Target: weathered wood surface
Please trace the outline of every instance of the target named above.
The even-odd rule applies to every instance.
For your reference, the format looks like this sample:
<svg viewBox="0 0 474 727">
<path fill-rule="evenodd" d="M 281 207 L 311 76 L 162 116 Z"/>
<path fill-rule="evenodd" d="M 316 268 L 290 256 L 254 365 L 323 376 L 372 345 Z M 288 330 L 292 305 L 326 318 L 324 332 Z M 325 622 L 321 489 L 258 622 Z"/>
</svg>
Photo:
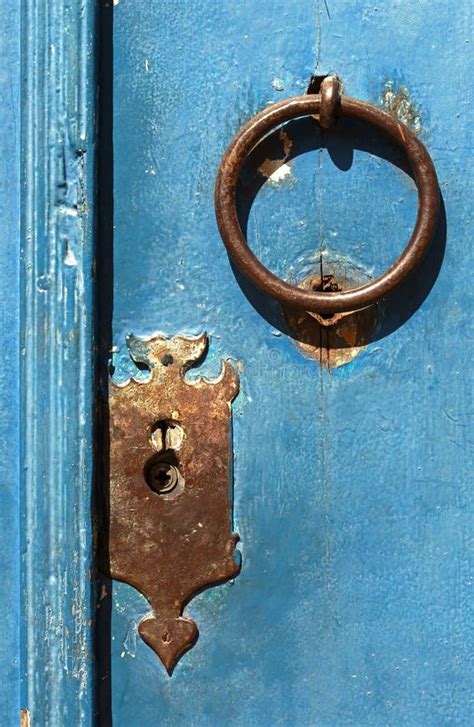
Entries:
<svg viewBox="0 0 474 727">
<path fill-rule="evenodd" d="M 472 660 L 472 321 L 472 124 L 472 21 L 470 3 L 391 3 L 284 0 L 225 2 L 114 0 L 109 9 L 114 18 L 114 67 L 109 67 L 111 46 L 103 42 L 102 71 L 114 88 L 115 258 L 114 343 L 120 345 L 127 334 L 210 332 L 209 372 L 227 355 L 237 358 L 242 385 L 234 416 L 235 529 L 242 537 L 243 571 L 234 584 L 201 594 L 188 610 L 201 625 L 201 640 L 169 679 L 135 630 L 148 605 L 130 587 L 114 585 L 112 649 L 114 725 L 174 725 L 469 725 L 474 722 Z M 94 4 L 91 0 L 52 0 L 43 3 L 3 1 L 1 56 L 2 265 L 0 280 L 3 325 L 2 424 L 2 581 L 1 723 L 17 724 L 19 706 L 30 709 L 34 725 L 92 724 L 94 686 L 91 626 L 95 607 L 90 593 L 92 441 L 93 208 L 95 91 Z M 217 233 L 212 200 L 214 177 L 222 152 L 238 126 L 266 104 L 305 91 L 312 74 L 339 73 L 349 94 L 384 106 L 418 131 L 436 163 L 448 222 L 421 274 L 385 312 L 373 341 L 354 361 L 328 372 L 303 356 L 285 334 L 277 307 L 235 280 Z M 347 127 L 321 140 L 309 123 L 290 128 L 261 163 L 261 176 L 249 173 L 242 214 L 267 176 L 249 212 L 249 238 L 266 265 L 289 279 L 306 274 L 314 256 L 359 279 L 377 273 L 399 253 L 413 222 L 417 199 L 411 181 L 396 167 L 404 163 L 379 141 Z M 111 99 L 102 98 L 103 133 L 110 133 Z M 103 162 L 99 180 L 108 210 L 107 169 Z M 105 260 L 110 250 L 98 236 Z"/>
<path fill-rule="evenodd" d="M 21 434 L 21 542 L 22 594 L 21 707 L 29 709 L 32 725 L 91 725 L 94 695 L 92 633 L 95 609 L 91 593 L 93 574 L 91 501 L 94 406 L 93 401 L 93 242 L 95 111 L 95 3 L 88 0 L 52 0 L 40 3 L 30 0 L 21 4 L 21 57 L 16 60 L 22 96 L 21 119 L 22 145 L 21 161 L 22 183 L 22 285 L 15 293 L 22 307 L 21 342 L 22 429 Z"/>
<path fill-rule="evenodd" d="M 20 704 L 19 684 L 20 678 L 20 564 L 19 560 L 20 542 L 19 478 L 20 474 L 20 395 L 19 391 L 20 361 L 20 300 L 19 291 L 20 269 L 20 90 L 19 60 L 20 56 L 20 12 L 14 0 L 0 3 L 0 208 L 0 242 L 2 253 L 0 270 L 0 346 L 2 353 L 2 363 L 0 374 L 0 550 L 1 557 L 0 606 L 0 672 L 2 679 L 0 690 L 0 723 L 5 724 L 18 724 Z"/>
</svg>

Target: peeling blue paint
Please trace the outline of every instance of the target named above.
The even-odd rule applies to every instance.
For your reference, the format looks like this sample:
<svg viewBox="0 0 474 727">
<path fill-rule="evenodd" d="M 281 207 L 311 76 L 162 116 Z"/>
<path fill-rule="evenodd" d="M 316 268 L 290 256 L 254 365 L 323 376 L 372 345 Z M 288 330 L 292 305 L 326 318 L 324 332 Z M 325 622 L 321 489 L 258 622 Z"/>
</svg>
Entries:
<svg viewBox="0 0 474 727">
<path fill-rule="evenodd" d="M 384 110 L 395 117 L 409 128 L 416 133 L 420 133 L 422 126 L 421 116 L 419 111 L 411 98 L 408 90 L 404 84 L 397 84 L 390 80 L 385 82 L 382 95 L 382 106 Z"/>
</svg>

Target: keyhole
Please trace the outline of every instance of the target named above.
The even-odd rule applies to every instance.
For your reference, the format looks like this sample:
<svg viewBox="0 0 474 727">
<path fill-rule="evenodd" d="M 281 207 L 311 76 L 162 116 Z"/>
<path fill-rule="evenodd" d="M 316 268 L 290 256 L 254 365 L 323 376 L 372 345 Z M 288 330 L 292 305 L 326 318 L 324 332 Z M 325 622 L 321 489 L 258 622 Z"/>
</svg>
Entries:
<svg viewBox="0 0 474 727">
<path fill-rule="evenodd" d="M 150 458 L 145 465 L 144 476 L 149 487 L 157 494 L 164 495 L 171 493 L 177 488 L 175 495 L 183 489 L 184 480 L 180 470 L 179 451 L 182 447 L 184 439 L 184 431 L 180 424 L 172 419 L 160 419 L 154 423 L 149 430 L 150 444 L 155 450 L 155 455 Z"/>
<path fill-rule="evenodd" d="M 175 488 L 180 480 L 180 475 L 176 466 L 166 461 L 152 461 L 145 471 L 145 478 L 150 488 L 155 492 L 159 494 L 164 494 L 172 492 Z"/>
<path fill-rule="evenodd" d="M 182 491 L 184 484 L 184 479 L 180 467 L 180 463 L 174 450 L 169 449 L 154 455 L 146 462 L 143 473 L 146 482 L 152 491 L 160 495 L 167 495 L 173 492 L 173 496 Z"/>
<path fill-rule="evenodd" d="M 159 453 L 168 450 L 173 450 L 176 452 L 180 450 L 183 444 L 184 436 L 184 430 L 178 422 L 171 419 L 165 419 L 156 421 L 150 430 L 150 441 L 154 449 Z"/>
</svg>

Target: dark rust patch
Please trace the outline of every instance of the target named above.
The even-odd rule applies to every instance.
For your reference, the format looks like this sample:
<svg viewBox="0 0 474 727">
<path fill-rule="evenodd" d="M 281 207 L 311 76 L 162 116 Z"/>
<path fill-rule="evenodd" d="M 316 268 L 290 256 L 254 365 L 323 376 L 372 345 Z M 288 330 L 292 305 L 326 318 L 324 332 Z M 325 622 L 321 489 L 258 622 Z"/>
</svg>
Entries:
<svg viewBox="0 0 474 727">
<path fill-rule="evenodd" d="M 179 659 L 196 641 L 198 634 L 196 623 L 182 615 L 185 605 L 202 589 L 225 581 L 237 575 L 241 567 L 234 558 L 237 535 L 231 531 L 232 507 L 229 482 L 231 402 L 238 393 L 238 379 L 233 367 L 226 360 L 221 378 L 214 382 L 204 380 L 190 382 L 185 379 L 185 372 L 206 354 L 207 336 L 196 338 L 176 337 L 169 339 L 157 337 L 147 341 L 134 339 L 133 359 L 151 367 L 149 383 L 139 383 L 132 380 L 123 387 L 110 382 L 110 504 L 109 539 L 110 576 L 133 586 L 147 598 L 153 610 L 143 618 L 138 627 L 140 635 L 157 654 L 170 674 Z"/>
</svg>

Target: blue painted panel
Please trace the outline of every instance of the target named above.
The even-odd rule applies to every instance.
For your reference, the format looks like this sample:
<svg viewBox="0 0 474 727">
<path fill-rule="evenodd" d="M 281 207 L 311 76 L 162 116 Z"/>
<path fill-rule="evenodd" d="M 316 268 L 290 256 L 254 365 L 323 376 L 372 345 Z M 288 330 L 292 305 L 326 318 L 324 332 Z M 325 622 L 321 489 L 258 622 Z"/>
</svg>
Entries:
<svg viewBox="0 0 474 727">
<path fill-rule="evenodd" d="M 231 355 L 241 362 L 241 393 L 234 407 L 235 523 L 242 540 L 243 573 L 232 583 L 203 593 L 187 607 L 200 626 L 200 639 L 169 678 L 135 630 L 148 605 L 132 588 L 114 583 L 112 663 L 114 725 L 375 725 L 471 725 L 474 720 L 472 653 L 472 525 L 474 497 L 469 485 L 472 468 L 470 350 L 472 300 L 469 190 L 472 183 L 472 130 L 467 120 L 472 72 L 469 3 L 458 3 L 455 15 L 448 4 L 396 2 L 382 7 L 367 1 L 339 4 L 287 0 L 262 3 L 150 2 L 119 0 L 114 9 L 115 278 L 114 344 L 121 345 L 127 333 L 143 334 L 209 331 L 212 340 L 207 370 L 215 372 L 218 358 Z M 220 156 L 238 127 L 266 104 L 305 91 L 312 73 L 338 72 L 349 94 L 393 110 L 419 131 L 437 165 L 448 224 L 444 262 L 443 218 L 434 250 L 420 274 L 386 310 L 374 340 L 352 363 L 329 372 L 301 355 L 284 330 L 278 308 L 235 278 L 214 223 L 213 184 Z M 269 180 L 250 207 L 249 240 L 265 263 L 287 279 L 295 278 L 324 252 L 324 260 L 369 276 L 377 273 L 397 256 L 408 236 L 416 213 L 416 193 L 395 150 L 344 124 L 332 137 L 323 139 L 306 123 L 287 131 L 292 145 L 281 181 Z M 456 68 L 456 84 L 446 83 L 451 68 Z M 247 207 L 253 195 L 249 187 L 242 196 Z M 273 152 L 285 156 L 283 141 Z"/>
<path fill-rule="evenodd" d="M 0 347 L 2 351 L 2 366 L 0 376 L 1 415 L 0 420 L 0 510 L 1 516 L 0 539 L 1 566 L 0 599 L 0 672 L 3 678 L 0 693 L 0 721 L 3 725 L 18 724 L 20 705 L 20 566 L 19 558 L 20 540 L 19 477 L 20 473 L 19 404 L 20 326 L 20 306 L 19 285 L 20 263 L 20 75 L 19 67 L 20 51 L 20 10 L 14 0 L 0 3 L 0 124 L 2 132 L 0 136 L 0 241 L 2 252 L 2 264 L 0 268 Z"/>
</svg>

